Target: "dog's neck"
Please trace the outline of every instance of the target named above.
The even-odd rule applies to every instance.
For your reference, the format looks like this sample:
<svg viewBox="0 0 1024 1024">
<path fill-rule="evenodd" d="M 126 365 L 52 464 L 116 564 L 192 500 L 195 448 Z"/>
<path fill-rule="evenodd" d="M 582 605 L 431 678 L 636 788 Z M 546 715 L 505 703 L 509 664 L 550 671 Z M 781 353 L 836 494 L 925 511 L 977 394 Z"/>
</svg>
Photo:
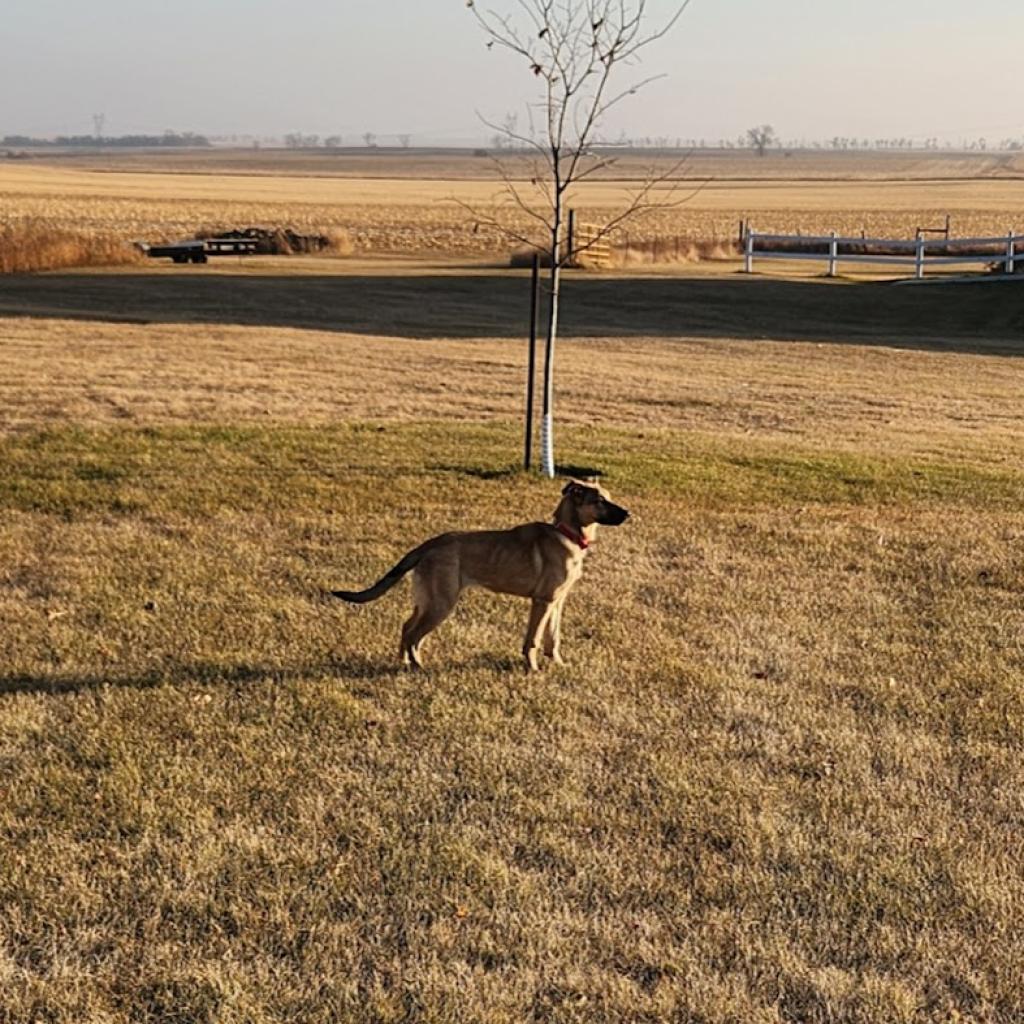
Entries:
<svg viewBox="0 0 1024 1024">
<path fill-rule="evenodd" d="M 580 522 L 577 510 L 570 498 L 566 495 L 556 509 L 553 518 L 554 523 L 564 535 L 575 542 L 581 550 L 586 550 L 596 537 L 597 531 L 597 524 L 588 524 L 584 526 Z"/>
</svg>

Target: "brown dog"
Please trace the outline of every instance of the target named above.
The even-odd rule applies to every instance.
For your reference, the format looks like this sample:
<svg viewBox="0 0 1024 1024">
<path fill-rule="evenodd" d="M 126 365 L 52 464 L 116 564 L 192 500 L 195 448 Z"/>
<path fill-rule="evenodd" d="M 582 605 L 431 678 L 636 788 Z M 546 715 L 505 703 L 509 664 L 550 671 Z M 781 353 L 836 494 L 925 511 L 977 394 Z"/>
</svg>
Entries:
<svg viewBox="0 0 1024 1024">
<path fill-rule="evenodd" d="M 620 526 L 630 514 L 623 508 L 612 503 L 607 493 L 597 486 L 572 481 L 565 486 L 551 525 L 534 521 L 508 530 L 449 533 L 432 538 L 412 551 L 374 585 L 361 592 L 332 591 L 332 595 L 353 603 L 373 601 L 389 590 L 412 569 L 414 610 L 403 626 L 400 651 L 404 662 L 421 668 L 420 644 L 450 614 L 464 588 L 479 585 L 495 592 L 530 598 L 532 603 L 523 648 L 528 671 L 538 670 L 538 648 L 543 634 L 544 653 L 561 665 L 560 646 L 561 611 L 567 594 L 581 574 L 585 554 L 600 525 Z"/>
</svg>

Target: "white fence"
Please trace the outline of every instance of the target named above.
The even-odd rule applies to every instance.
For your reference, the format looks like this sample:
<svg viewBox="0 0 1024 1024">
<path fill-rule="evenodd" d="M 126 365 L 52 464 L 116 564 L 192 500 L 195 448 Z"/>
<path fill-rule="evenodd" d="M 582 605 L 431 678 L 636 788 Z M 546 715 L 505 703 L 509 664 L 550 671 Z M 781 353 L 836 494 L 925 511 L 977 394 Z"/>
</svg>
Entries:
<svg viewBox="0 0 1024 1024">
<path fill-rule="evenodd" d="M 754 260 L 813 260 L 827 262 L 829 277 L 835 276 L 839 262 L 851 263 L 893 264 L 913 266 L 915 279 L 923 279 L 926 267 L 977 264 L 1003 264 L 1006 274 L 1013 274 L 1016 263 L 1024 261 L 1024 235 L 1010 234 L 995 238 L 963 238 L 939 240 L 920 237 L 910 240 L 878 239 L 859 237 L 840 237 L 834 232 L 826 236 L 778 235 L 760 233 L 749 230 L 745 240 L 745 272 L 752 273 Z M 984 248 L 987 252 L 969 252 Z M 872 254 L 871 249 L 883 250 Z"/>
</svg>

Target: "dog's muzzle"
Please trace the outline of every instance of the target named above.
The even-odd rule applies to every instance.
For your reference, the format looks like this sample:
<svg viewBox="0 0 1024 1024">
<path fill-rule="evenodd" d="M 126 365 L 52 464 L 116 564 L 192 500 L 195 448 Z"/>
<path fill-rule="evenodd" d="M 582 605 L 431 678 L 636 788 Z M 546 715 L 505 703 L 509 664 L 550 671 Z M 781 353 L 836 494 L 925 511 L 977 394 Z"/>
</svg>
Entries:
<svg viewBox="0 0 1024 1024">
<path fill-rule="evenodd" d="M 604 525 L 615 526 L 620 525 L 626 521 L 630 514 L 626 509 L 619 506 L 609 506 L 604 517 L 600 522 Z"/>
</svg>

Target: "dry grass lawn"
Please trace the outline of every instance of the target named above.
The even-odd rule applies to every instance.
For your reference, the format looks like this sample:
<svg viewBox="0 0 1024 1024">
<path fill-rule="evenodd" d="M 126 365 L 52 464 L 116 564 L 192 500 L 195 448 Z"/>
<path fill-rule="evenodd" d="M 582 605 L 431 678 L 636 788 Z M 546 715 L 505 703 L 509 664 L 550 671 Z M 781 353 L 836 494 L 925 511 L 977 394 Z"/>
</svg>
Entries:
<svg viewBox="0 0 1024 1024">
<path fill-rule="evenodd" d="M 406 275 L 392 267 L 342 292 L 344 276 L 315 285 L 225 274 L 220 305 L 194 290 L 162 292 L 159 275 L 50 275 L 0 287 L 0 1021 L 75 1022 L 652 1022 L 797 1024 L 1022 1020 L 1024 745 L 1024 367 L 1009 293 L 936 288 L 932 319 L 915 292 L 819 284 L 720 295 L 709 284 L 677 281 L 692 318 L 679 316 L 664 282 L 606 282 L 570 320 L 559 369 L 560 459 L 596 471 L 636 521 L 602 534 L 565 615 L 567 666 L 529 679 L 518 670 L 523 604 L 472 592 L 426 646 L 428 672 L 411 676 L 395 666 L 406 588 L 359 610 L 324 601 L 323 587 L 366 584 L 427 534 L 547 517 L 557 486 L 516 470 L 523 346 L 505 320 L 512 298 L 488 306 L 461 273 Z M 292 319 L 246 320 L 260 287 L 268 310 L 303 297 Z M 444 334 L 461 310 L 478 313 L 468 330 Z"/>
</svg>

